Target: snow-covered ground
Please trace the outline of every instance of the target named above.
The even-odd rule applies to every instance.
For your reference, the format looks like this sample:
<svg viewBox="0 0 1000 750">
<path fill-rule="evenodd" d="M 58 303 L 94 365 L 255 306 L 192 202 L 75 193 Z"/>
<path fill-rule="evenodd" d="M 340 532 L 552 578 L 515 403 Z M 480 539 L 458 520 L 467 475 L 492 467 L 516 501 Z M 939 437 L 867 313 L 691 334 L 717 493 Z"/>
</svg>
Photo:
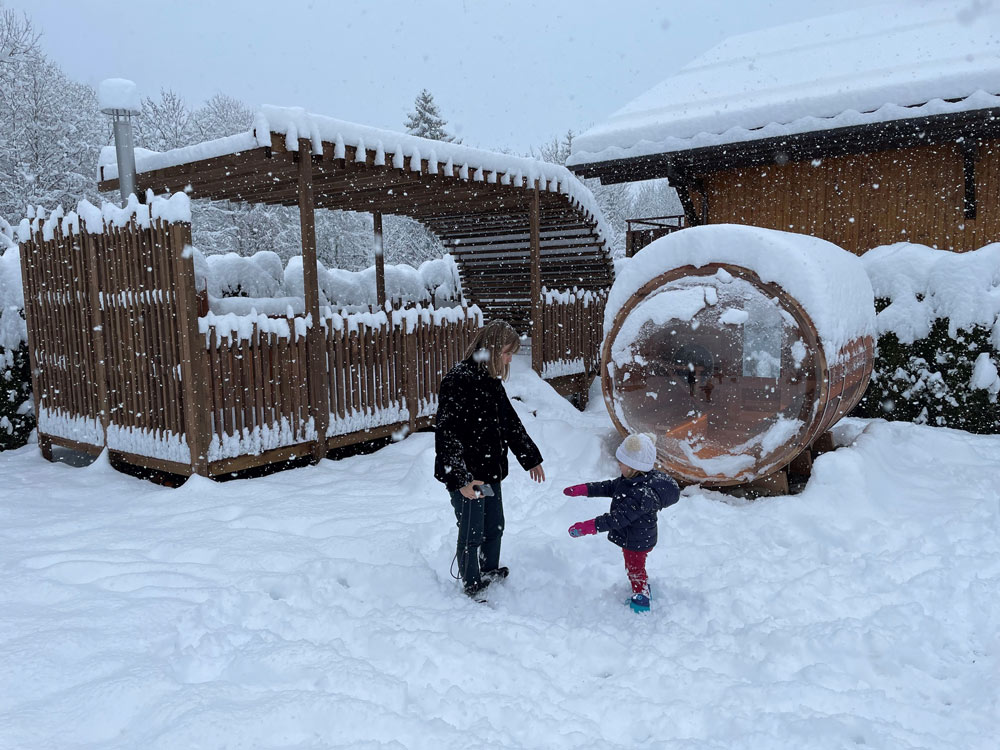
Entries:
<svg viewBox="0 0 1000 750">
<path fill-rule="evenodd" d="M 624 604 L 628 591 L 619 550 L 601 537 L 569 538 L 566 527 L 604 511 L 607 500 L 563 497 L 564 485 L 612 476 L 616 436 L 596 390 L 588 412 L 578 413 L 518 362 L 507 389 L 545 457 L 546 484 L 535 486 L 516 465 L 504 487 L 507 524 L 503 559 L 513 572 L 483 606 L 466 599 L 448 573 L 456 531 L 447 495 L 432 477 L 433 435 L 420 433 L 374 453 L 251 480 L 215 483 L 197 478 L 172 491 L 114 472 L 103 460 L 87 468 L 45 463 L 34 446 L 0 454 L 0 743 L 2 748 L 667 748 L 862 748 L 995 749 L 1000 720 L 1000 438 L 898 423 L 849 421 L 836 429 L 841 448 L 820 458 L 802 495 L 743 502 L 693 488 L 660 517 L 660 544 L 648 559 L 654 597 L 650 615 L 634 615 Z"/>
</svg>

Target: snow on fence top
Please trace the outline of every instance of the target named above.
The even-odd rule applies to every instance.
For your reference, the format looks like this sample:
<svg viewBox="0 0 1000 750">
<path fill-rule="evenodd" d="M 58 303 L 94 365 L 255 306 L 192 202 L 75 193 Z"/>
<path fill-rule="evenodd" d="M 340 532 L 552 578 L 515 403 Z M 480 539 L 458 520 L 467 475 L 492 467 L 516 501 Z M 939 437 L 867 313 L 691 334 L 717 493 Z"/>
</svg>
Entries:
<svg viewBox="0 0 1000 750">
<path fill-rule="evenodd" d="M 495 183 L 532 186 L 537 179 L 542 189 L 567 195 L 594 218 L 603 237 L 610 236 L 594 197 L 578 178 L 563 166 L 531 158 L 493 152 L 464 145 L 428 139 L 312 114 L 301 108 L 265 106 L 256 114 L 252 131 L 165 152 L 135 149 L 136 171 L 141 173 L 272 145 L 272 134 L 283 135 L 288 150 L 297 151 L 299 138 L 309 139 L 315 154 L 323 154 L 322 142 L 335 143 L 335 158 L 344 158 L 346 145 L 355 147 L 361 155 L 366 150 L 375 150 L 375 164 L 389 164 L 398 169 L 404 168 L 404 158 L 411 159 L 411 169 L 417 170 L 421 160 L 427 160 L 429 173 L 438 174 L 438 164 L 445 164 L 447 172 L 456 167 L 459 171 L 459 179 Z M 98 179 L 109 180 L 119 177 L 114 147 L 105 147 L 101 152 L 98 164 Z"/>
<path fill-rule="evenodd" d="M 569 165 L 575 165 L 844 127 L 1000 106 L 1000 7 L 979 3 L 909 1 L 868 7 L 730 37 L 574 140 Z"/>
<path fill-rule="evenodd" d="M 854 339 L 875 334 L 874 297 L 871 284 L 858 257 L 827 241 L 811 236 L 741 225 L 716 224 L 693 227 L 669 234 L 639 251 L 620 271 L 609 293 L 605 309 L 604 330 L 605 336 L 610 332 L 619 311 L 634 293 L 650 281 L 667 272 L 688 265 L 700 268 L 710 263 L 731 264 L 753 271 L 763 282 L 777 284 L 800 304 L 814 324 L 825 351 L 832 357 Z"/>
<path fill-rule="evenodd" d="M 604 300 L 606 298 L 607 292 L 603 290 L 582 290 L 578 288 L 563 290 L 553 290 L 543 287 L 542 290 L 542 297 L 546 305 L 561 304 L 572 304 L 579 300 L 586 307 Z"/>
<path fill-rule="evenodd" d="M 934 249 L 919 244 L 898 243 L 871 249 L 860 258 L 870 278 L 876 297 L 889 300 L 889 305 L 877 315 L 878 334 L 894 332 L 902 343 L 908 344 L 927 336 L 934 321 L 943 318 L 949 320 L 949 334 L 954 337 L 958 329 L 968 330 L 976 324 L 991 330 L 991 345 L 1000 351 L 1000 243 L 991 244 L 974 251 L 963 253 Z"/>
<path fill-rule="evenodd" d="M 43 242 L 53 240 L 57 226 L 64 235 L 70 232 L 79 233 L 81 218 L 88 232 L 94 234 L 103 233 L 105 225 L 123 227 L 133 220 L 141 227 L 149 227 L 152 220 L 162 220 L 166 222 L 191 222 L 190 201 L 184 193 L 177 193 L 168 197 L 156 197 L 148 191 L 146 204 L 141 204 L 133 194 L 124 208 L 105 201 L 100 208 L 85 200 L 79 202 L 75 211 L 65 213 L 61 205 L 49 212 L 42 207 L 28 208 L 28 216 L 20 222 L 17 231 L 17 239 L 21 242 L 28 241 L 41 230 Z"/>
<path fill-rule="evenodd" d="M 322 327 L 337 331 L 357 332 L 361 327 L 377 328 L 391 324 L 409 333 L 413 332 L 419 324 L 438 326 L 470 320 L 480 327 L 483 323 L 483 313 L 477 305 L 436 308 L 425 307 L 418 304 L 413 307 L 393 310 L 391 320 L 386 311 L 335 312 L 328 308 L 321 314 L 320 322 Z M 294 340 L 304 337 L 312 324 L 312 315 L 296 316 L 288 309 L 284 318 L 276 318 L 254 311 L 249 314 L 228 313 L 219 315 L 212 312 L 199 318 L 199 331 L 205 338 L 206 346 L 212 344 L 211 335 L 214 330 L 216 347 L 227 341 L 251 340 L 256 332 Z"/>
</svg>

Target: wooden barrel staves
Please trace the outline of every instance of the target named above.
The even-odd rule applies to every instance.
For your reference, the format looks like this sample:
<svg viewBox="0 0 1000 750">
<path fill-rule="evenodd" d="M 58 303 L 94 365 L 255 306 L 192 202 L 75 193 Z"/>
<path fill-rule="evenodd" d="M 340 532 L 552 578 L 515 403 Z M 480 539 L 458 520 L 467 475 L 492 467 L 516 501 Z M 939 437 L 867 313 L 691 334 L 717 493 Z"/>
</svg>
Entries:
<svg viewBox="0 0 1000 750">
<path fill-rule="evenodd" d="M 721 487 L 747 482 L 780 470 L 855 406 L 868 384 L 873 364 L 875 317 L 872 289 L 859 258 L 819 238 L 746 226 L 710 225 L 681 230 L 650 244 L 625 264 L 610 292 L 605 313 L 601 379 L 606 405 L 620 433 L 647 432 L 656 436 L 659 469 L 687 482 Z"/>
</svg>

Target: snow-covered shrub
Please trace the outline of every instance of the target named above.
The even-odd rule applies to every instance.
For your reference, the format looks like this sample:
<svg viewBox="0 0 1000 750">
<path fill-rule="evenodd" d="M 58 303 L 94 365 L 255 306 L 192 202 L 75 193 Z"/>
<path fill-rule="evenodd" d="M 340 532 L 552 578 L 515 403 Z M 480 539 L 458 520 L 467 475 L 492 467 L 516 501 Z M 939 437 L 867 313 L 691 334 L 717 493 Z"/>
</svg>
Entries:
<svg viewBox="0 0 1000 750">
<path fill-rule="evenodd" d="M 23 298 L 18 247 L 12 240 L 13 233 L 9 224 L 0 218 L 0 450 L 16 448 L 25 444 L 35 424 L 33 408 L 27 341 L 27 332 L 23 309 Z"/>
<path fill-rule="evenodd" d="M 207 290 L 210 296 L 219 297 L 249 297 L 258 298 L 278 296 L 284 277 L 284 271 L 280 257 L 276 253 L 269 251 L 261 251 L 249 257 L 242 257 L 235 253 L 205 256 Z"/>
<path fill-rule="evenodd" d="M 241 257 L 234 253 L 206 256 L 195 249 L 194 260 L 198 289 L 206 288 L 215 312 L 226 313 L 253 307 L 259 312 L 283 314 L 289 304 L 297 312 L 301 312 L 303 292 L 303 269 L 301 256 L 292 257 L 284 268 L 277 253 L 262 251 L 250 257 Z M 426 261 L 417 268 L 403 264 L 385 266 L 386 294 L 389 300 L 446 306 L 459 302 L 463 298 L 457 266 L 451 255 L 442 258 Z M 375 275 L 374 266 L 357 272 L 340 269 L 328 269 L 319 262 L 318 271 L 321 304 L 340 308 L 371 305 L 376 304 Z"/>
<path fill-rule="evenodd" d="M 1000 376 L 996 373 L 1000 364 L 1000 243 L 961 254 L 905 243 L 874 248 L 862 257 L 877 297 L 877 356 L 871 384 L 858 410 L 859 415 L 951 427 L 977 433 L 1000 433 Z"/>
</svg>

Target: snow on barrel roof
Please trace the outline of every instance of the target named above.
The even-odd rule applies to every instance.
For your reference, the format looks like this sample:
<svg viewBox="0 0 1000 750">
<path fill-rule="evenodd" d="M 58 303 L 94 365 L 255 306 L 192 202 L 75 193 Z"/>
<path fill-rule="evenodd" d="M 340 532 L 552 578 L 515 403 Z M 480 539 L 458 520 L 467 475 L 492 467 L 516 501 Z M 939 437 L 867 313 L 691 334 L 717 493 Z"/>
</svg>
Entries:
<svg viewBox="0 0 1000 750">
<path fill-rule="evenodd" d="M 524 179 L 530 187 L 537 178 L 545 191 L 565 193 L 594 218 L 603 237 L 610 236 L 594 197 L 578 178 L 563 166 L 531 158 L 499 153 L 455 143 L 433 140 L 312 114 L 301 108 L 263 106 L 255 117 L 252 131 L 163 152 L 135 148 L 136 171 L 141 173 L 270 146 L 272 134 L 284 135 L 287 150 L 297 151 L 299 138 L 310 139 L 314 155 L 323 153 L 322 142 L 335 143 L 335 158 L 344 158 L 344 146 L 376 151 L 376 164 L 391 162 L 393 167 L 402 168 L 404 157 L 410 157 L 414 164 L 427 159 L 431 173 L 437 173 L 437 163 L 455 166 L 462 180 L 521 184 Z M 114 147 L 104 147 L 101 152 L 98 165 L 99 180 L 118 179 L 118 169 Z"/>
<path fill-rule="evenodd" d="M 875 312 L 872 286 L 860 258 L 823 239 L 807 235 L 749 226 L 726 224 L 714 224 L 691 227 L 665 236 L 645 247 L 621 267 L 607 299 L 604 323 L 605 336 L 611 331 L 616 317 L 629 298 L 650 281 L 669 271 L 686 266 L 701 267 L 711 263 L 730 264 L 753 271 L 763 282 L 777 284 L 801 305 L 812 321 L 831 364 L 846 345 L 855 339 L 875 335 Z"/>
<path fill-rule="evenodd" d="M 576 165 L 831 129 L 1000 106 L 1000 7 L 968 2 L 915 2 L 911 0 L 872 6 L 728 38 L 576 139 L 568 164 Z"/>
</svg>

